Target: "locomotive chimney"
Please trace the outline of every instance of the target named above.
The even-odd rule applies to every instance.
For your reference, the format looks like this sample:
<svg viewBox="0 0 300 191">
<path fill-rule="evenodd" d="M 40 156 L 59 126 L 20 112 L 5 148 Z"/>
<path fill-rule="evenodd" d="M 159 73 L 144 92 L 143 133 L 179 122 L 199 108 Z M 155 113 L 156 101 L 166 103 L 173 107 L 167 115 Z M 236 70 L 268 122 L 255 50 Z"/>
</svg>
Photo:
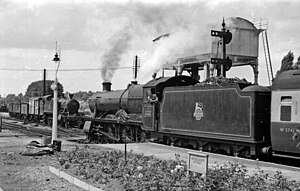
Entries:
<svg viewBox="0 0 300 191">
<path fill-rule="evenodd" d="M 133 85 L 137 85 L 139 83 L 136 81 L 131 81 L 132 86 Z"/>
<path fill-rule="evenodd" d="M 152 78 L 155 79 L 157 75 L 156 71 L 154 74 L 153 72 Z"/>
<path fill-rule="evenodd" d="M 112 83 L 110 82 L 104 82 L 102 83 L 103 87 L 103 90 L 104 92 L 111 91 L 111 87 Z"/>
</svg>

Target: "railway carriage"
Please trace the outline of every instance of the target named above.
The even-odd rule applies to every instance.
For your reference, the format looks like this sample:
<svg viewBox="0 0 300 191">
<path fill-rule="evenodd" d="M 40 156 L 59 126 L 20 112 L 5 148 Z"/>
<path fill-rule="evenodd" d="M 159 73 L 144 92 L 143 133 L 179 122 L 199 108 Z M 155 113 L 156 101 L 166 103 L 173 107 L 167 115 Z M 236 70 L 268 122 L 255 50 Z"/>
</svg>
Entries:
<svg viewBox="0 0 300 191">
<path fill-rule="evenodd" d="M 278 73 L 274 81 L 272 86 L 271 117 L 271 126 L 272 148 L 275 156 L 283 156 L 300 157 L 300 148 L 296 148 L 298 143 L 299 142 L 291 140 L 293 135 L 300 136 L 300 74 L 300 70 L 291 70 Z"/>
<path fill-rule="evenodd" d="M 25 103 L 21 103 L 21 110 L 20 114 L 21 114 L 20 118 L 24 120 L 27 120 L 28 119 L 29 111 L 29 103 L 23 102 Z"/>
<path fill-rule="evenodd" d="M 52 124 L 53 112 L 53 97 L 52 95 L 49 95 L 41 97 L 42 103 L 42 111 L 43 111 L 41 115 L 41 117 L 42 121 L 46 124 Z M 57 103 L 59 104 L 58 108 L 60 108 L 60 102 Z"/>
<path fill-rule="evenodd" d="M 14 117 L 19 118 L 20 116 L 21 108 L 20 103 L 16 103 L 18 104 L 14 104 L 12 107 L 12 112 L 14 115 Z"/>
<path fill-rule="evenodd" d="M 53 102 L 52 97 L 53 96 L 49 95 L 48 96 L 38 97 L 30 97 L 28 102 L 24 102 L 20 103 L 16 102 L 17 103 L 9 103 L 9 114 L 11 117 L 15 117 L 26 121 L 37 122 L 42 122 L 46 124 L 51 124 L 52 122 L 53 108 Z M 60 111 L 62 105 L 60 100 L 58 103 L 58 108 Z"/>
<path fill-rule="evenodd" d="M 14 115 L 13 111 L 13 107 L 14 103 L 8 103 L 8 111 L 10 116 L 13 117 Z"/>
<path fill-rule="evenodd" d="M 8 109 L 7 104 L 4 103 L 3 105 L 0 105 L 0 112 L 8 112 Z"/>
<path fill-rule="evenodd" d="M 31 122 L 32 121 L 38 122 L 43 114 L 43 103 L 41 97 L 30 97 L 29 100 L 29 109 L 28 118 Z"/>
</svg>

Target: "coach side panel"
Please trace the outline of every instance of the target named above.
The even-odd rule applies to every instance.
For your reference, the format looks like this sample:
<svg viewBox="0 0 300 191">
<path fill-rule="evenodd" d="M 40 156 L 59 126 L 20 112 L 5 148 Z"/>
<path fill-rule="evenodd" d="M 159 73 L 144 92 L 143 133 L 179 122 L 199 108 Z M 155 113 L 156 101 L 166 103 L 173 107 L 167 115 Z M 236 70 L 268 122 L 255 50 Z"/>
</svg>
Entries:
<svg viewBox="0 0 300 191">
<path fill-rule="evenodd" d="M 271 112 L 271 133 L 272 147 L 275 152 L 279 152 L 300 154 L 300 150 L 297 146 L 298 142 L 291 139 L 295 133 L 296 134 L 300 135 L 300 91 L 294 90 L 278 90 L 272 91 Z"/>
</svg>

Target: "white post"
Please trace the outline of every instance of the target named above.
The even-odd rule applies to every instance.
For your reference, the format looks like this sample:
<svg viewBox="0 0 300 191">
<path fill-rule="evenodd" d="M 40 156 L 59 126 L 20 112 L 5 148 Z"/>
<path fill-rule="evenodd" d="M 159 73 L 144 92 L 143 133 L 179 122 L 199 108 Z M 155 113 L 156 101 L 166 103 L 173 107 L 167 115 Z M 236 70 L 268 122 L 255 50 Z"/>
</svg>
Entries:
<svg viewBox="0 0 300 191">
<path fill-rule="evenodd" d="M 54 61 L 57 65 L 56 73 L 55 74 L 55 80 L 53 84 L 52 83 L 51 88 L 54 92 L 53 105 L 53 110 L 52 133 L 52 145 L 54 142 L 54 140 L 57 140 L 57 119 L 58 101 L 58 85 L 57 74 L 60 62 L 60 59 L 57 53 L 56 52 L 54 59 L 51 61 Z"/>
<path fill-rule="evenodd" d="M 54 83 L 51 85 L 51 89 L 52 88 L 54 92 L 53 107 L 53 113 L 52 130 L 52 145 L 54 140 L 57 140 L 57 109 L 58 105 L 57 107 L 58 96 L 58 92 L 57 88 L 58 90 L 57 83 L 57 78 L 56 78 Z"/>
</svg>

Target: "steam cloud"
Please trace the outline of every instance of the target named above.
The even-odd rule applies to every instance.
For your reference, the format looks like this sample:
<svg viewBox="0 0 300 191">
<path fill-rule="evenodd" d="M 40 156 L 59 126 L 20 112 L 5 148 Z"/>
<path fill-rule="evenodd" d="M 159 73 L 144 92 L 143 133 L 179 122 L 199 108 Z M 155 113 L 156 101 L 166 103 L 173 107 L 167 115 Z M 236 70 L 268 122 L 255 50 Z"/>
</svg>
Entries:
<svg viewBox="0 0 300 191">
<path fill-rule="evenodd" d="M 133 41 L 140 41 L 140 43 L 147 43 L 153 51 L 147 53 L 147 58 L 141 58 L 145 61 L 141 64 L 140 77 L 145 78 L 150 76 L 162 68 L 164 64 L 175 62 L 177 58 L 184 56 L 208 52 L 210 47 L 210 32 L 211 26 L 207 25 L 207 19 L 201 19 L 201 14 L 196 7 L 194 9 L 192 6 L 179 4 L 172 4 L 163 6 L 155 5 L 148 5 L 136 3 L 131 3 L 127 8 L 126 12 L 118 16 L 127 22 L 123 27 L 116 31 L 112 38 L 109 42 L 111 46 L 103 56 L 101 62 L 101 73 L 104 81 L 110 81 L 112 78 L 116 68 L 122 65 L 122 56 L 132 47 L 127 45 Z M 162 38 L 156 42 L 152 43 L 153 39 L 165 33 L 170 33 L 169 37 Z M 149 42 L 143 42 L 147 40 Z"/>
<path fill-rule="evenodd" d="M 108 51 L 103 54 L 101 61 L 101 73 L 103 81 L 111 81 L 117 67 L 122 66 L 124 53 L 132 52 L 132 57 L 138 53 L 134 52 L 138 48 L 128 45 L 135 44 L 144 44 L 148 46 L 145 57 L 141 57 L 141 66 L 139 78 L 149 78 L 153 73 L 159 71 L 165 64 L 177 62 L 175 61 L 181 57 L 210 52 L 210 41 L 211 43 L 210 31 L 213 26 L 211 23 L 218 23 L 210 17 L 205 17 L 209 12 L 198 11 L 200 7 L 203 9 L 199 4 L 169 4 L 157 5 L 137 3 L 132 2 L 125 5 L 111 6 L 112 9 L 104 16 L 118 22 L 109 24 L 114 28 L 112 37 L 108 41 Z M 153 43 L 152 40 L 168 32 L 170 35 Z M 216 28 L 221 28 L 222 17 L 218 18 L 220 25 Z"/>
<path fill-rule="evenodd" d="M 102 57 L 101 74 L 102 78 L 104 82 L 110 82 L 114 74 L 115 70 L 119 67 L 121 58 L 123 53 L 125 52 L 128 46 L 129 40 L 130 42 L 131 37 L 128 33 L 124 32 L 119 32 L 112 36 L 111 42 L 113 45 Z"/>
</svg>

